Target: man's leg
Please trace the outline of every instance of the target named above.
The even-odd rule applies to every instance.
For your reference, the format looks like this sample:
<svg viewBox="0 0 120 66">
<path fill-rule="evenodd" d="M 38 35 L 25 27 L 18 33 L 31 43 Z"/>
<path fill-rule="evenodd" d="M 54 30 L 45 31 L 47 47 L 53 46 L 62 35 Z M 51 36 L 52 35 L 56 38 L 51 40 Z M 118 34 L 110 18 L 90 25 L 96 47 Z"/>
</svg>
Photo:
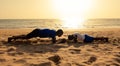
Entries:
<svg viewBox="0 0 120 66">
<path fill-rule="evenodd" d="M 39 37 L 39 33 L 40 29 L 34 29 L 34 30 L 26 35 L 13 36 L 8 38 L 8 42 L 11 42 L 12 39 L 16 40 L 17 39 L 29 39 L 35 37 Z"/>
<path fill-rule="evenodd" d="M 34 29 L 34 30 L 26 35 L 26 38 L 29 38 L 27 39 L 35 37 L 39 37 L 39 33 L 40 29 Z"/>
<path fill-rule="evenodd" d="M 21 39 L 27 39 L 26 36 L 27 35 L 20 35 L 16 36 L 13 36 L 8 38 L 8 42 L 11 42 L 12 40 Z"/>
</svg>

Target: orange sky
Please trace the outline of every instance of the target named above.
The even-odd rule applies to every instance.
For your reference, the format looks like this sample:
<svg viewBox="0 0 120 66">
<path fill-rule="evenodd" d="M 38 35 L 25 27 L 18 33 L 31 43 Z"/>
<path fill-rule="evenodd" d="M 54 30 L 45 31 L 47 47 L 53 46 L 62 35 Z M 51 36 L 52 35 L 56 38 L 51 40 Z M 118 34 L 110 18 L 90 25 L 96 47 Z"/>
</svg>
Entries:
<svg viewBox="0 0 120 66">
<path fill-rule="evenodd" d="M 60 16 L 59 11 L 58 13 L 54 7 L 56 5 L 52 5 L 54 4 L 53 1 L 55 0 L 0 0 L 0 19 L 47 19 L 45 18 L 54 19 L 59 18 L 59 14 Z M 89 10 L 87 10 L 87 14 L 85 14 L 83 13 L 85 18 L 120 18 L 120 0 L 91 0 L 93 3 L 93 7 Z M 83 5 L 82 7 L 84 7 Z"/>
</svg>

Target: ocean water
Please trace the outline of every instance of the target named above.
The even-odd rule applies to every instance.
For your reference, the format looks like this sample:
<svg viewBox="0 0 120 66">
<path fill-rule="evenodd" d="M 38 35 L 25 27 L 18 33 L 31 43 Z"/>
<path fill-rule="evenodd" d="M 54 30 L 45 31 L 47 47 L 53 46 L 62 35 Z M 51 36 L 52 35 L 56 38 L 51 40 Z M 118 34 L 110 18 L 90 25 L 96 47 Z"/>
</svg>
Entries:
<svg viewBox="0 0 120 66">
<path fill-rule="evenodd" d="M 61 24 L 59 20 L 53 19 L 0 19 L 0 29 L 8 29 L 21 28 L 60 28 Z"/>
<path fill-rule="evenodd" d="M 65 27 L 63 26 L 64 22 L 60 20 L 54 19 L 0 19 L 0 29 L 9 29 L 24 28 L 49 28 L 56 29 L 61 28 L 66 29 L 69 27 Z M 115 27 L 120 28 L 120 19 L 88 19 L 90 20 L 86 20 L 82 25 L 84 26 L 81 28 L 104 28 L 102 27 L 107 28 Z M 78 28 L 80 28 L 79 26 Z"/>
<path fill-rule="evenodd" d="M 117 28 L 115 27 L 120 28 L 120 19 L 91 19 L 87 20 L 84 24 L 84 27 L 89 28 L 115 28 L 113 27 Z"/>
</svg>

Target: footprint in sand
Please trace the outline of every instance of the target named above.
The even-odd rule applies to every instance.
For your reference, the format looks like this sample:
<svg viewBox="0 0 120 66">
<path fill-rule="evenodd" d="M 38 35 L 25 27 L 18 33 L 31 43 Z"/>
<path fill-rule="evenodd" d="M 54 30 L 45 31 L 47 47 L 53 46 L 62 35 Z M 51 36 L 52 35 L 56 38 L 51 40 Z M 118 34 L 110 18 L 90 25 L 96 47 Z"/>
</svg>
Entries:
<svg viewBox="0 0 120 66">
<path fill-rule="evenodd" d="M 73 63 L 76 65 L 74 66 L 85 66 L 87 65 L 77 63 Z"/>
<path fill-rule="evenodd" d="M 120 49 L 120 46 L 116 47 L 119 49 Z"/>
<path fill-rule="evenodd" d="M 89 65 L 96 61 L 97 59 L 97 58 L 93 56 L 89 58 L 88 61 L 82 63 L 90 64 Z"/>
<path fill-rule="evenodd" d="M 116 55 L 113 55 L 116 57 L 112 59 L 119 64 L 119 66 L 120 66 L 120 53 L 119 51 Z"/>
<path fill-rule="evenodd" d="M 96 63 L 91 66 L 109 66 L 111 65 L 106 65 L 106 63 L 102 62 L 98 62 L 100 63 Z"/>
<path fill-rule="evenodd" d="M 25 53 L 18 51 L 20 52 L 16 52 L 17 55 L 23 55 Z"/>
<path fill-rule="evenodd" d="M 0 54 L 4 54 L 5 52 L 6 51 L 0 50 Z"/>
<path fill-rule="evenodd" d="M 29 64 L 29 66 L 52 66 L 52 63 L 50 62 L 44 62 L 46 63 L 34 64 Z"/>
<path fill-rule="evenodd" d="M 120 58 L 113 58 L 116 62 L 120 64 Z"/>
<path fill-rule="evenodd" d="M 112 43 L 119 43 L 120 41 L 120 39 L 116 38 L 115 37 L 112 41 Z"/>
<path fill-rule="evenodd" d="M 107 66 L 120 66 L 120 64 L 114 63 L 112 63 Z"/>
<path fill-rule="evenodd" d="M 11 47 L 7 49 L 7 52 L 15 51 L 16 49 L 17 48 Z"/>
<path fill-rule="evenodd" d="M 105 64 L 105 66 L 120 66 L 119 64 L 112 60 L 111 60 L 104 62 Z"/>
<path fill-rule="evenodd" d="M 22 59 L 18 59 L 20 60 L 17 60 L 13 63 L 26 63 L 26 60 Z"/>
<path fill-rule="evenodd" d="M 52 61 L 57 65 L 60 63 L 61 57 L 59 55 L 55 55 L 48 58 L 48 59 Z"/>
<path fill-rule="evenodd" d="M 70 63 L 60 63 L 59 66 L 72 66 L 72 64 Z"/>
<path fill-rule="evenodd" d="M 25 54 L 22 52 L 18 52 L 15 51 L 11 52 L 6 53 L 11 56 L 21 55 Z"/>
<path fill-rule="evenodd" d="M 6 59 L 4 59 L 0 58 L 0 62 L 6 62 Z"/>
<path fill-rule="evenodd" d="M 81 49 L 69 49 L 70 53 L 75 54 L 80 54 Z"/>
<path fill-rule="evenodd" d="M 113 52 L 115 57 L 120 57 L 120 51 L 115 51 L 117 52 Z"/>
</svg>

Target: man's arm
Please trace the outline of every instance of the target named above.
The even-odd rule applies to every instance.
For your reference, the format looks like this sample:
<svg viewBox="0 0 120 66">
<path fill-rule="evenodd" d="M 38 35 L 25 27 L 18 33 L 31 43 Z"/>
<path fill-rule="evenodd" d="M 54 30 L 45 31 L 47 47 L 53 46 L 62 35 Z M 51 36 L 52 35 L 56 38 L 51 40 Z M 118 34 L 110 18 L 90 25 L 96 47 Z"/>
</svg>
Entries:
<svg viewBox="0 0 120 66">
<path fill-rule="evenodd" d="M 52 37 L 52 42 L 55 43 L 56 43 L 56 37 Z"/>
</svg>

